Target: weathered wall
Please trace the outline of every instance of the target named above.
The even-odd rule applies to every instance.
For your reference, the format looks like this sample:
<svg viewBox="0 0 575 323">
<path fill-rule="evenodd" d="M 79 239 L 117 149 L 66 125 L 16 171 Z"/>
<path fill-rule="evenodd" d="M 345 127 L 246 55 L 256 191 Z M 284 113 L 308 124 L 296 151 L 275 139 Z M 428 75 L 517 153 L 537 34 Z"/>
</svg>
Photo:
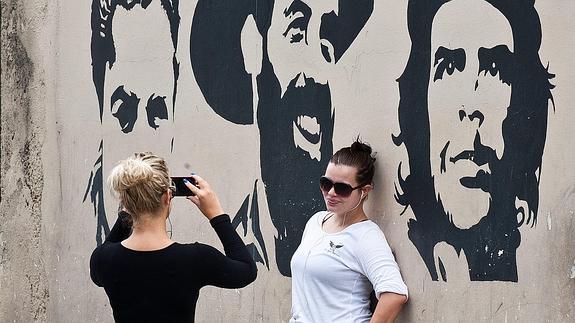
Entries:
<svg viewBox="0 0 575 323">
<path fill-rule="evenodd" d="M 104 238 L 114 221 L 117 204 L 102 183 L 115 162 L 135 151 L 150 150 L 167 157 L 173 176 L 196 172 L 211 182 L 242 237 L 253 249 L 259 269 L 257 282 L 241 290 L 202 289 L 197 311 L 198 321 L 287 322 L 291 303 L 289 261 L 308 217 L 324 207 L 317 183 L 332 153 L 359 135 L 379 152 L 376 186 L 367 203 L 368 215 L 383 228 L 411 293 L 399 321 L 572 321 L 575 314 L 575 164 L 575 148 L 570 131 L 575 115 L 572 110 L 575 45 L 572 0 L 532 1 L 392 1 L 150 1 L 39 1 L 2 0 L 2 63 L 0 241 L 0 321 L 49 321 L 54 322 L 113 321 L 105 292 L 91 283 L 88 270 L 89 254 Z M 188 201 L 175 199 L 170 221 L 174 239 L 181 242 L 200 241 L 220 246 L 210 226 Z"/>
<path fill-rule="evenodd" d="M 45 149 L 54 149 L 57 138 L 55 133 L 48 130 L 54 122 L 55 74 L 55 49 L 53 41 L 57 35 L 55 28 L 57 10 L 43 1 L 2 1 L 1 40 L 1 103 L 0 234 L 0 322 L 47 321 L 50 316 L 49 309 L 51 291 L 50 274 L 47 270 L 51 255 L 51 247 L 46 242 L 46 224 L 60 195 L 59 189 L 50 182 L 59 171 L 55 154 L 43 155 Z"/>
</svg>

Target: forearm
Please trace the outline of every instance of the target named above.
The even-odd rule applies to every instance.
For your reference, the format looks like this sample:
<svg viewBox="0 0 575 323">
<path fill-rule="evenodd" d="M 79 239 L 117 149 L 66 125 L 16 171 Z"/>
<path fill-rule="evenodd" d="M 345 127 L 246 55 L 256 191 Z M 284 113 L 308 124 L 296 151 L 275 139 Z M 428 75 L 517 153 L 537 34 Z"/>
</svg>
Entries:
<svg viewBox="0 0 575 323">
<path fill-rule="evenodd" d="M 370 322 L 373 323 L 384 323 L 393 322 L 400 312 L 406 300 L 406 296 L 394 293 L 389 292 L 385 292 L 380 295 L 379 300 L 374 313 Z"/>
<path fill-rule="evenodd" d="M 257 275 L 257 268 L 252 256 L 248 249 L 232 226 L 228 215 L 223 214 L 214 218 L 210 221 L 222 243 L 224 247 L 225 254 L 222 259 L 216 260 L 215 269 L 222 274 L 211 277 L 216 279 L 209 284 L 227 288 L 238 288 L 243 287 L 254 281 Z"/>
<path fill-rule="evenodd" d="M 226 214 L 222 214 L 210 220 L 210 222 L 223 245 L 226 256 L 232 259 L 251 264 L 255 265 L 252 257 L 242 240 L 232 226 L 229 216 Z"/>
<path fill-rule="evenodd" d="M 118 213 L 118 217 L 112 229 L 106 238 L 105 242 L 120 242 L 124 240 L 130 236 L 131 232 L 132 224 L 131 217 L 126 211 L 121 211 Z"/>
</svg>

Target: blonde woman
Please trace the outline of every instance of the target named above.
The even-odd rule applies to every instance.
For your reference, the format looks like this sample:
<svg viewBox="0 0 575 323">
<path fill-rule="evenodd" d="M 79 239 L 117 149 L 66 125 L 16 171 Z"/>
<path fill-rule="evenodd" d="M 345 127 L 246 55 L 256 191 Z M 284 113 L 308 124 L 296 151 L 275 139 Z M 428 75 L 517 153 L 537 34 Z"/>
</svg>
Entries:
<svg viewBox="0 0 575 323">
<path fill-rule="evenodd" d="M 93 283 L 104 288 L 109 298 L 115 321 L 120 322 L 193 322 L 200 287 L 210 285 L 226 288 L 241 288 L 254 281 L 256 277 L 256 266 L 244 243 L 232 227 L 229 216 L 224 214 L 217 197 L 205 180 L 198 176 L 192 176 L 197 183 L 185 183 L 195 195 L 188 197 L 211 223 L 224 247 L 225 255 L 213 247 L 200 243 L 182 244 L 172 241 L 166 230 L 166 220 L 170 213 L 172 196 L 171 180 L 165 160 L 150 153 L 138 153 L 132 157 L 122 161 L 113 169 L 108 179 L 109 186 L 117 194 L 123 207 L 113 228 L 103 244 L 93 251 L 90 262 L 90 272 Z"/>
</svg>

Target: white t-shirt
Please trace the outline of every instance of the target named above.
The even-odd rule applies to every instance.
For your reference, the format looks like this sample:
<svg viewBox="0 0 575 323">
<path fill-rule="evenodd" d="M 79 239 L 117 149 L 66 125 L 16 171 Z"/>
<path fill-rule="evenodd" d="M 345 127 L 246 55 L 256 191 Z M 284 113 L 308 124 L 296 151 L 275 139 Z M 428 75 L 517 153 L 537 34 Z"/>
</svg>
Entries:
<svg viewBox="0 0 575 323">
<path fill-rule="evenodd" d="M 369 220 L 352 224 L 340 232 L 329 234 L 322 230 L 322 221 L 328 213 L 322 211 L 315 214 L 306 224 L 301 243 L 291 259 L 292 283 L 292 305 L 290 322 L 369 322 L 372 315 L 369 309 L 369 295 L 373 289 L 378 296 L 384 292 L 392 292 L 408 296 L 407 287 L 403 281 L 397 264 L 382 231 L 377 224 Z"/>
</svg>

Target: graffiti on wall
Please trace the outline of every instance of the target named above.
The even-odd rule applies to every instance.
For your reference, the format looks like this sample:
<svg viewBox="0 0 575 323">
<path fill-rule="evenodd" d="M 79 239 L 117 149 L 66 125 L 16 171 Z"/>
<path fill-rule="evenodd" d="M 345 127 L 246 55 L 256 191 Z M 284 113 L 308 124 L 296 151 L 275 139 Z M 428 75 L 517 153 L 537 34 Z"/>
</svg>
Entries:
<svg viewBox="0 0 575 323">
<path fill-rule="evenodd" d="M 146 0 L 93 0 L 91 8 L 91 41 L 92 79 L 98 101 L 100 122 L 108 129 L 100 142 L 97 159 L 90 175 L 83 201 L 90 199 L 97 219 L 96 241 L 99 246 L 110 230 L 106 217 L 103 179 L 104 159 L 112 163 L 125 157 L 128 153 L 124 147 L 137 148 L 144 138 L 165 137 L 165 141 L 158 150 L 168 153 L 173 150 L 173 138 L 171 134 L 179 73 L 179 63 L 176 58 L 176 53 L 180 20 L 177 0 L 162 0 L 158 1 Z M 152 52 L 145 48 L 151 44 L 157 45 L 164 53 Z M 156 80 L 167 79 L 172 80 L 171 84 Z M 141 26 L 153 29 L 152 33 Z M 124 28 L 113 28 L 119 26 Z"/>
<path fill-rule="evenodd" d="M 402 205 L 413 210 L 414 218 L 408 221 L 408 237 L 418 251 L 432 279 L 447 281 L 452 273 L 445 252 L 453 254 L 467 267 L 470 280 L 518 282 L 516 251 L 521 242 L 519 227 L 536 225 L 537 220 L 541 166 L 547 128 L 548 106 L 552 101 L 550 80 L 554 77 L 540 61 L 541 25 L 532 0 L 511 1 L 495 0 L 409 0 L 407 18 L 411 49 L 406 67 L 399 79 L 399 133 L 392 138 L 396 145 L 406 147 L 410 172 L 405 177 L 399 164 L 396 200 Z M 249 244 L 255 260 L 268 268 L 275 267 L 283 276 L 290 276 L 290 260 L 300 241 L 307 220 L 316 212 L 325 208 L 317 183 L 333 152 L 333 137 L 336 112 L 330 80 L 340 60 L 364 28 L 374 9 L 374 0 L 343 0 L 321 1 L 293 0 L 247 0 L 219 1 L 199 0 L 193 12 L 189 37 L 190 51 L 178 55 L 190 60 L 193 76 L 207 104 L 220 117 L 234 124 L 254 124 L 259 130 L 261 178 L 253 178 L 253 190 L 247 194 L 232 219 L 233 225 L 246 237 L 250 231 L 255 241 Z M 165 156 L 173 151 L 174 133 L 173 124 L 177 92 L 188 89 L 178 85 L 180 66 L 177 56 L 180 21 L 179 0 L 92 0 L 91 41 L 92 74 L 100 121 L 105 128 L 83 200 L 92 202 L 97 221 L 96 242 L 100 245 L 110 229 L 106 219 L 103 178 L 105 158 L 110 164 L 124 157 L 150 138 L 161 143 L 155 152 Z M 267 245 L 261 224 L 268 215 L 275 229 L 273 246 Z M 267 210 L 257 199 L 265 195 Z"/>
<path fill-rule="evenodd" d="M 329 72 L 351 45 L 368 20 L 373 10 L 373 0 L 331 1 L 280 0 L 272 1 L 220 1 L 217 5 L 212 1 L 200 0 L 195 8 L 190 43 L 190 54 L 194 75 L 206 100 L 217 114 L 236 124 L 249 124 L 254 122 L 254 109 L 258 109 L 256 119 L 260 135 L 260 155 L 261 173 L 272 223 L 277 230 L 275 249 L 277 268 L 284 276 L 290 276 L 290 260 L 300 242 L 306 222 L 316 212 L 325 208 L 318 181 L 324 171 L 333 152 L 332 143 L 335 109 L 332 103 L 329 82 Z M 253 21 L 262 40 L 261 61 L 254 64 L 260 68 L 250 73 L 242 53 L 241 33 L 249 16 Z M 234 219 L 234 223 L 246 225 L 248 217 L 254 223 L 258 223 L 259 212 L 257 207 L 247 210 L 249 195 Z M 254 248 L 255 258 L 269 267 L 266 245 L 257 224 L 252 226 L 258 247 Z M 251 201 L 257 201 L 256 184 Z"/>
<path fill-rule="evenodd" d="M 514 1 L 438 0 L 410 0 L 408 10 L 408 26 L 412 44 L 408 64 L 398 81 L 400 90 L 399 118 L 401 133 L 393 138 L 396 145 L 404 145 L 409 157 L 409 175 L 403 178 L 399 164 L 399 184 L 395 197 L 400 204 L 412 208 L 415 218 L 408 221 L 408 237 L 417 249 L 433 280 L 448 281 L 450 270 L 443 261 L 439 246 L 445 246 L 467 265 L 470 280 L 485 281 L 518 281 L 516 251 L 521 242 L 519 227 L 523 225 L 534 227 L 537 221 L 540 174 L 547 127 L 548 105 L 552 100 L 550 79 L 554 77 L 540 61 L 541 25 L 533 0 Z"/>
</svg>

